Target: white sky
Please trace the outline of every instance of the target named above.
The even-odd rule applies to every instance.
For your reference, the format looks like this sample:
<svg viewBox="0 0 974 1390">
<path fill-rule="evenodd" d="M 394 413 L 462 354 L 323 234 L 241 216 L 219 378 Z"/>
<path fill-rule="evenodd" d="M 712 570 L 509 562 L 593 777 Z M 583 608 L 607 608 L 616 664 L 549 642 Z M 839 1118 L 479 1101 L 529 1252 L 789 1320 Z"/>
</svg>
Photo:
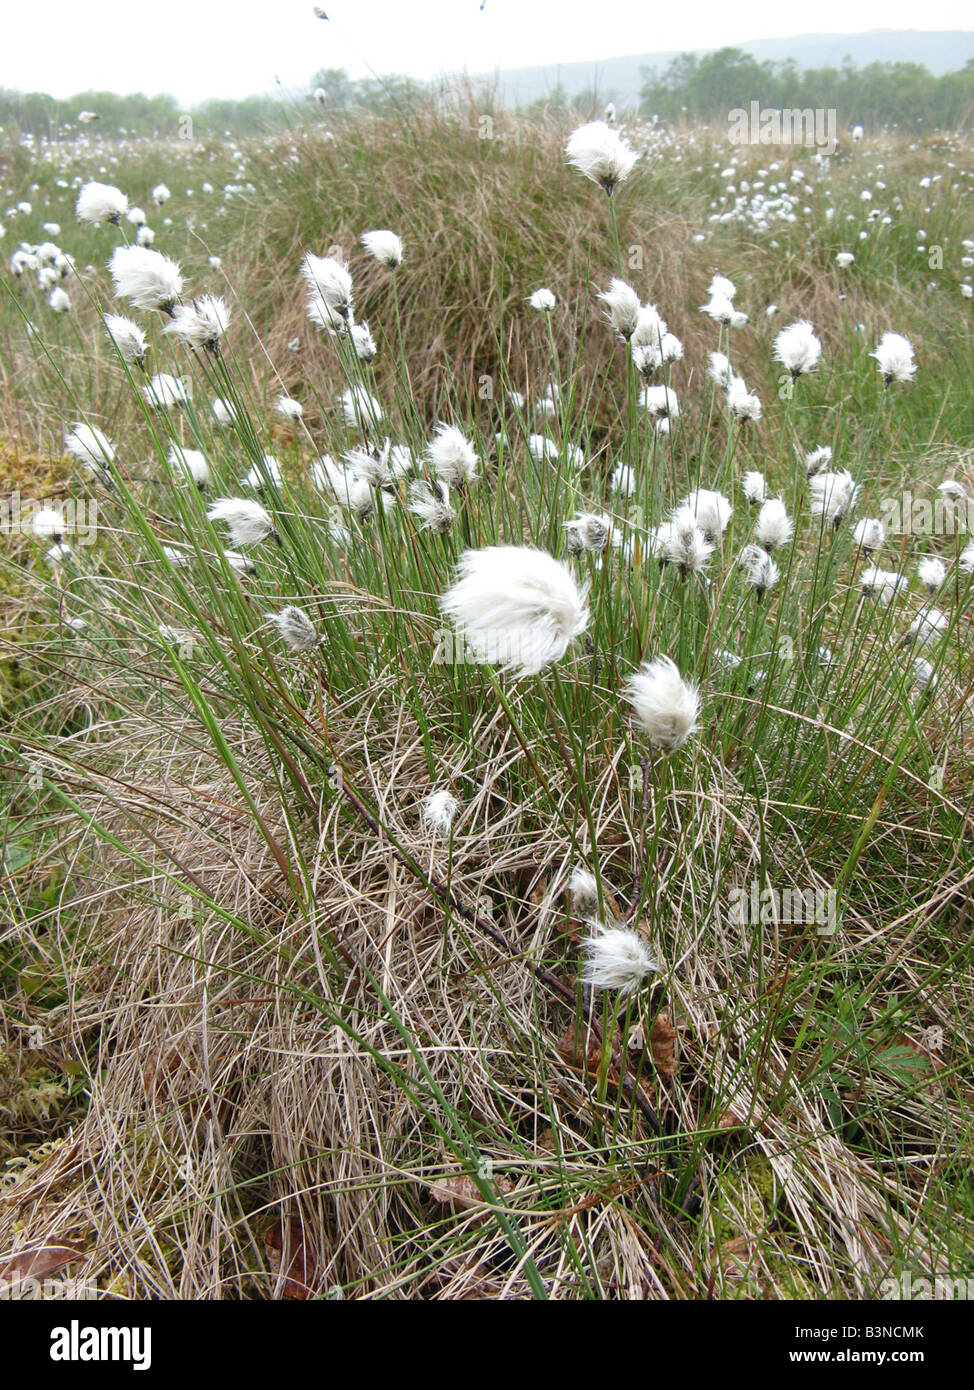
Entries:
<svg viewBox="0 0 974 1390">
<path fill-rule="evenodd" d="M 853 33 L 876 29 L 972 29 L 971 0 L 928 0 L 920 9 L 913 0 L 853 0 L 843 7 L 784 6 L 780 0 L 750 0 L 742 7 L 715 0 L 674 7 L 652 0 L 483 0 L 432 0 L 322 0 L 330 21 L 318 21 L 306 0 L 46 0 L 39 6 L 20 0 L 3 8 L 0 86 L 47 91 L 59 98 L 84 90 L 170 92 L 186 105 L 213 96 L 240 96 L 269 90 L 278 78 L 285 87 L 305 87 L 312 73 L 322 67 L 344 67 L 355 77 L 398 72 L 422 78 L 456 72 L 484 73 L 497 68 L 596 59 L 677 49 L 708 48 L 751 40 L 814 32 Z"/>
</svg>

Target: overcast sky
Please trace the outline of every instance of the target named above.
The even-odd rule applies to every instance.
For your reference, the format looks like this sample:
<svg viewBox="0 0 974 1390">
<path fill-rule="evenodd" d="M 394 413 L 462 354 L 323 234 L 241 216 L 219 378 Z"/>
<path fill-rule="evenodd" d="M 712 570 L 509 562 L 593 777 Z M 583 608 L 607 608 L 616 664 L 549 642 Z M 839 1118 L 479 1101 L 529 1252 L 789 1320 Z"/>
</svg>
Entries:
<svg viewBox="0 0 974 1390">
<path fill-rule="evenodd" d="M 20 0 L 3 8 L 0 86 L 46 91 L 60 98 L 85 90 L 170 92 L 187 105 L 211 96 L 240 96 L 269 90 L 278 79 L 285 87 L 305 87 L 312 73 L 322 67 L 345 67 L 354 77 L 398 72 L 422 78 L 457 72 L 484 73 L 495 68 L 596 59 L 677 49 L 716 47 L 749 40 L 818 32 L 852 33 L 874 29 L 972 29 L 971 0 L 929 0 L 921 7 L 912 0 L 858 0 L 832 8 L 781 5 L 781 0 L 749 0 L 746 6 L 729 5 L 723 0 L 669 7 L 650 0 L 483 0 L 401 0 L 323 0 L 329 21 L 318 20 L 306 0 L 45 0 L 38 6 Z"/>
</svg>

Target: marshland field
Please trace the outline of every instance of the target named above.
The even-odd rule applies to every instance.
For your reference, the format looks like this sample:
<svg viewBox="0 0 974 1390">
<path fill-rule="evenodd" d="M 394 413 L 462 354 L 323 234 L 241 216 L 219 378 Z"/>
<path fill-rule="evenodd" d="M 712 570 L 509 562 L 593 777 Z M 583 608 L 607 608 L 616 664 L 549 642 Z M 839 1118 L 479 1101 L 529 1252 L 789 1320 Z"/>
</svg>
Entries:
<svg viewBox="0 0 974 1390">
<path fill-rule="evenodd" d="M 730 144 L 724 128 L 621 116 L 481 109 L 472 95 L 338 115 L 312 103 L 273 135 L 128 138 L 82 123 L 59 140 L 0 133 L 0 852 L 0 1279 L 69 1279 L 102 1298 L 869 1300 L 911 1278 L 972 1278 L 974 634 L 974 149 L 970 136 L 841 130 L 830 154 L 785 142 Z"/>
</svg>

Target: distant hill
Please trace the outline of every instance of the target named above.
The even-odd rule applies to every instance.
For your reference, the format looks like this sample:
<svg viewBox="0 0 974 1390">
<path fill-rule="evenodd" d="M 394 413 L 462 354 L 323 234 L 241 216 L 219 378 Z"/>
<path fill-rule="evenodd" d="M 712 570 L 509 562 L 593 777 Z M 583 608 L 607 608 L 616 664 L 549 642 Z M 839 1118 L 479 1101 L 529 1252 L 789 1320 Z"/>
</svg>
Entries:
<svg viewBox="0 0 974 1390">
<path fill-rule="evenodd" d="M 752 40 L 733 45 L 761 60 L 783 61 L 792 57 L 801 68 L 839 66 L 848 55 L 858 67 L 877 61 L 920 63 L 936 76 L 963 68 L 974 55 L 974 31 L 948 31 L 876 30 L 860 34 L 810 34 L 789 38 Z M 678 52 L 673 50 L 590 61 L 498 70 L 496 78 L 501 98 L 511 104 L 526 105 L 554 91 L 560 85 L 569 97 L 594 88 L 607 99 L 625 105 L 637 101 L 643 83 L 641 68 L 663 69 Z M 716 51 L 711 47 L 693 50 L 699 54 Z"/>
</svg>

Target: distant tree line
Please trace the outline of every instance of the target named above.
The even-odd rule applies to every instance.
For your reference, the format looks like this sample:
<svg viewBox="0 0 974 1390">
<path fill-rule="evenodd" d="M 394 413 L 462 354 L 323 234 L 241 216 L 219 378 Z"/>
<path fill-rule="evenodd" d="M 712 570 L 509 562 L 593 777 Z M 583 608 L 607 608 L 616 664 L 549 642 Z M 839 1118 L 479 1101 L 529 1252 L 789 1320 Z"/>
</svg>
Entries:
<svg viewBox="0 0 974 1390">
<path fill-rule="evenodd" d="M 916 131 L 969 129 L 974 118 L 974 58 L 961 70 L 936 77 L 920 64 L 907 62 L 875 62 L 859 68 L 849 57 L 838 67 L 800 69 L 792 59 L 784 62 L 761 61 L 737 48 L 725 48 L 709 54 L 684 53 L 673 58 L 664 70 L 642 68 L 641 111 L 672 121 L 711 122 L 726 119 L 728 112 L 756 101 L 769 108 L 835 108 L 840 128 L 861 124 L 866 128 L 891 127 Z"/>
<path fill-rule="evenodd" d="M 56 138 L 85 129 L 113 137 L 128 136 L 174 139 L 188 128 L 196 138 L 219 137 L 226 131 L 237 137 L 275 131 L 299 118 L 304 118 L 312 106 L 328 113 L 368 110 L 376 112 L 400 110 L 423 99 L 429 93 L 425 85 L 400 77 L 352 81 L 342 69 L 316 73 L 306 91 L 280 88 L 272 93 L 240 99 L 213 99 L 184 109 L 173 96 L 86 91 L 60 101 L 45 93 L 0 89 L 0 124 L 6 132 L 30 132 L 36 137 Z M 98 118 L 89 122 L 78 120 L 83 112 Z"/>
</svg>

